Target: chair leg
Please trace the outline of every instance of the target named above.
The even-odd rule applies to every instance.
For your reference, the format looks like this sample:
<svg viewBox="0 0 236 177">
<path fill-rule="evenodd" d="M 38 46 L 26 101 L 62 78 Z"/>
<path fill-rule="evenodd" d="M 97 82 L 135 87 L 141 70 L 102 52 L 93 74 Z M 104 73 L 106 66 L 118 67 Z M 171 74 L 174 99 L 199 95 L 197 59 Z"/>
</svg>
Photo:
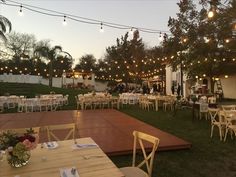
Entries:
<svg viewBox="0 0 236 177">
<path fill-rule="evenodd" d="M 228 132 L 228 128 L 226 128 L 226 129 L 224 140 L 225 143 L 227 136 Z"/>
<path fill-rule="evenodd" d="M 211 139 L 213 135 L 214 125 L 212 125 L 211 130 L 211 137 L 210 135 Z"/>
<path fill-rule="evenodd" d="M 219 131 L 220 141 L 222 140 L 222 132 L 221 127 L 219 127 Z"/>
</svg>

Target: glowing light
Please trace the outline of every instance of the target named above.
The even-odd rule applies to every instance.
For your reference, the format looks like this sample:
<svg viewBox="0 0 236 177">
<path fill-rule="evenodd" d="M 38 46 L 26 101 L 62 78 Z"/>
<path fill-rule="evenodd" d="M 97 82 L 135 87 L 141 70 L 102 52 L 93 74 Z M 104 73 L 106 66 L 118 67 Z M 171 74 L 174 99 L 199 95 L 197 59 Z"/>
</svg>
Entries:
<svg viewBox="0 0 236 177">
<path fill-rule="evenodd" d="M 223 76 L 227 79 L 228 77 L 228 75 Z"/>
<path fill-rule="evenodd" d="M 62 61 L 61 59 L 61 63 L 64 63 L 63 59 Z"/>
<path fill-rule="evenodd" d="M 231 41 L 228 39 L 226 39 L 225 42 L 228 43 Z"/>
<path fill-rule="evenodd" d="M 183 41 L 185 44 L 187 42 L 187 38 L 184 38 Z"/>
<path fill-rule="evenodd" d="M 203 74 L 203 77 L 206 77 L 206 74 Z"/>
<path fill-rule="evenodd" d="M 206 37 L 204 37 L 204 39 L 205 43 L 209 43 L 210 41 L 210 39 Z"/>
<path fill-rule="evenodd" d="M 214 13 L 211 9 L 208 13 L 208 18 L 212 18 L 214 15 Z"/>
<path fill-rule="evenodd" d="M 221 60 L 225 61 L 227 59 L 224 58 Z"/>
<path fill-rule="evenodd" d="M 198 76 L 195 76 L 196 79 L 198 79 Z"/>
</svg>

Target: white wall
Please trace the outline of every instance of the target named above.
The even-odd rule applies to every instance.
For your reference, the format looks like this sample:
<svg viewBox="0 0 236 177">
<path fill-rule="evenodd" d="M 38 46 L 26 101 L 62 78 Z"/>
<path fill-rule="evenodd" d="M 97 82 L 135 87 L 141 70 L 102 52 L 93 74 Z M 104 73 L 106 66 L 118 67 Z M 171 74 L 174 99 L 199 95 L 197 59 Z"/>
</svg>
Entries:
<svg viewBox="0 0 236 177">
<path fill-rule="evenodd" d="M 108 88 L 107 87 L 108 82 L 100 82 L 96 81 L 95 84 L 95 91 L 104 91 Z"/>
<path fill-rule="evenodd" d="M 231 75 L 233 76 L 229 76 L 227 79 L 223 77 L 220 77 L 221 82 L 224 96 L 224 98 L 227 98 L 236 99 L 236 75 Z"/>
<path fill-rule="evenodd" d="M 63 81 L 61 77 L 55 78 L 53 78 L 53 87 L 57 87 L 61 88 L 62 86 L 62 84 L 73 84 L 77 85 L 77 83 L 82 83 L 86 86 L 90 85 L 91 86 L 95 86 L 95 90 L 98 91 L 105 91 L 107 87 L 108 82 L 95 82 L 94 75 L 93 73 L 92 75 L 92 79 L 88 80 L 89 79 L 78 78 L 72 79 L 74 78 L 63 78 Z M 49 85 L 49 79 L 45 78 L 41 77 L 43 76 L 26 75 L 22 74 L 23 75 L 16 75 L 3 73 L 5 74 L 1 75 L 0 76 L 0 82 L 19 83 L 27 83 L 36 84 Z"/>
</svg>

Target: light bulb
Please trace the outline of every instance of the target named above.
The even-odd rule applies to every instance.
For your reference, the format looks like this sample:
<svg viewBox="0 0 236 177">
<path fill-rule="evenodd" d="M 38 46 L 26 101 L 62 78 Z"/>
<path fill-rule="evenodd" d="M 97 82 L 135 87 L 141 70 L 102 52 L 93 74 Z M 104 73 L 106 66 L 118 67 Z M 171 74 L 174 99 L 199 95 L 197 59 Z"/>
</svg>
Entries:
<svg viewBox="0 0 236 177">
<path fill-rule="evenodd" d="M 161 41 L 163 41 L 163 37 L 161 32 L 160 31 L 159 37 L 159 41 L 163 42 Z"/>
<path fill-rule="evenodd" d="M 21 5 L 20 4 L 20 9 L 18 13 L 20 15 L 18 16 L 23 16 L 24 14 L 23 13 L 23 9 L 22 11 L 23 6 Z"/>
<path fill-rule="evenodd" d="M 66 16 L 65 17 L 64 15 L 63 26 L 66 26 L 67 25 Z"/>
<path fill-rule="evenodd" d="M 206 37 L 204 37 L 204 39 L 205 43 L 209 43 L 210 39 Z"/>
<path fill-rule="evenodd" d="M 211 9 L 208 13 L 208 18 L 212 18 L 214 15 L 214 13 Z"/>
<path fill-rule="evenodd" d="M 100 32 L 104 33 L 102 32 L 104 32 L 103 26 L 103 23 L 101 23 Z"/>
<path fill-rule="evenodd" d="M 132 27 L 129 32 L 130 35 L 134 35 L 133 34 L 134 30 L 133 32 L 133 27 Z"/>
</svg>

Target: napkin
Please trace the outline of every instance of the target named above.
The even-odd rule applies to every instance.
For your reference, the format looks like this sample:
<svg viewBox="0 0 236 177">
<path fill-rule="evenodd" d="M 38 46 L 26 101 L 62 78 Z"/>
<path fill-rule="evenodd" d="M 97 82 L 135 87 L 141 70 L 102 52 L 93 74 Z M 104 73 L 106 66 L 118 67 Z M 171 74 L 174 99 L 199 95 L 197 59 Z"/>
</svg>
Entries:
<svg viewBox="0 0 236 177">
<path fill-rule="evenodd" d="M 46 142 L 44 143 L 44 147 L 48 149 L 54 149 L 58 147 L 59 146 L 57 142 L 55 141 L 51 142 Z"/>
<path fill-rule="evenodd" d="M 63 177 L 79 177 L 79 176 L 78 172 L 75 167 L 71 167 L 73 168 L 60 169 L 60 176 Z M 73 175 L 72 170 L 73 169 L 75 169 L 75 173 Z"/>
<path fill-rule="evenodd" d="M 72 149 L 77 149 L 90 148 L 98 147 L 99 146 L 95 143 L 84 144 L 78 143 L 79 144 L 74 144 L 72 147 Z"/>
</svg>

